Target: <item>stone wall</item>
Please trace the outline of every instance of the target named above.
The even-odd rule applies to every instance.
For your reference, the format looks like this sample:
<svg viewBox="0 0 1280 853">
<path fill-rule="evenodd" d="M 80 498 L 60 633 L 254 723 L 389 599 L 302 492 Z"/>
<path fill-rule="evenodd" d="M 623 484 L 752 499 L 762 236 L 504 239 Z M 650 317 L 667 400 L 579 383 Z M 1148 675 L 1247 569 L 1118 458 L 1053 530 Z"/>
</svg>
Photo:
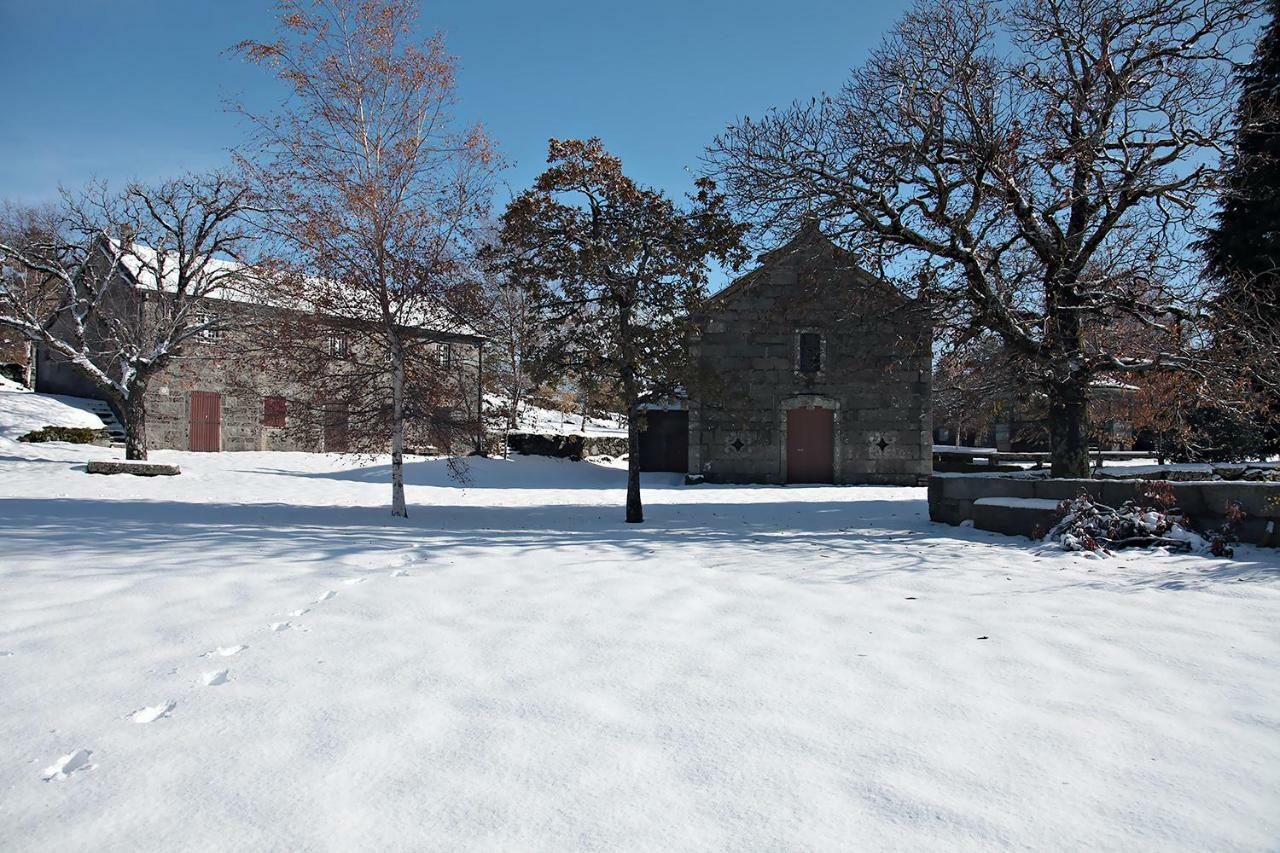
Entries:
<svg viewBox="0 0 1280 853">
<path fill-rule="evenodd" d="M 628 451 L 628 439 L 624 436 L 584 436 L 580 434 L 549 434 L 512 432 L 507 435 L 508 448 L 513 452 L 525 455 L 537 455 L 578 460 L 592 456 L 625 456 Z"/>
<path fill-rule="evenodd" d="M 1035 526 L 1043 523 L 1044 512 L 1005 512 L 1006 507 L 994 507 L 989 503 L 995 499 L 1012 499 L 1011 505 L 1021 504 L 1029 511 L 1035 502 L 1067 500 L 1085 492 L 1102 503 L 1116 507 L 1135 497 L 1150 482 L 1139 480 L 1056 479 L 982 475 L 940 474 L 929 479 L 929 511 L 931 520 L 956 525 L 985 516 L 1004 515 L 1002 527 L 986 524 L 981 528 L 1030 536 Z M 1226 507 L 1232 502 L 1238 503 L 1246 514 L 1239 526 L 1241 542 L 1280 547 L 1280 483 L 1236 481 L 1169 482 L 1181 508 L 1199 531 L 1218 527 L 1226 521 Z M 975 507 L 975 501 L 986 499 L 987 507 Z"/>
<path fill-rule="evenodd" d="M 853 259 L 811 227 L 791 243 L 762 257 L 762 266 L 720 292 L 697 323 L 690 350 L 695 367 L 690 382 L 689 472 L 711 482 L 787 482 L 787 411 L 793 408 L 813 406 L 832 410 L 834 433 L 834 482 L 921 485 L 931 470 L 930 390 L 931 386 L 930 329 L 927 305 L 906 299 L 889 285 L 855 266 Z M 803 332 L 821 335 L 821 369 L 814 374 L 800 371 L 799 342 Z"/>
</svg>

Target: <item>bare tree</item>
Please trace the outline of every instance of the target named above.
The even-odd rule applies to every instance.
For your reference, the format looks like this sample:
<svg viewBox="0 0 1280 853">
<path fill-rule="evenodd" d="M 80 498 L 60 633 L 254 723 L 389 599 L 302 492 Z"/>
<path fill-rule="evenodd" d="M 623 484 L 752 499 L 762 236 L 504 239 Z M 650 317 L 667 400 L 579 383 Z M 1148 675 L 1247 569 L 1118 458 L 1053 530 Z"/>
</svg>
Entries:
<svg viewBox="0 0 1280 853">
<path fill-rule="evenodd" d="M 1054 476 L 1086 476 L 1090 379 L 1102 372 L 1132 373 L 1194 367 L 1192 354 L 1173 350 L 1133 355 L 1122 338 L 1086 344 L 1090 327 L 1121 314 L 1154 328 L 1187 315 L 1194 295 L 1196 259 L 1185 247 L 1217 179 L 1216 157 L 1231 138 L 1233 63 L 1240 56 L 1259 4 L 1249 0 L 925 0 L 909 11 L 840 92 L 732 125 L 709 149 L 709 166 L 744 213 L 768 229 L 816 214 L 884 273 L 906 279 L 923 270 L 943 319 L 958 338 L 991 331 L 1022 360 L 1046 394 Z"/>
<path fill-rule="evenodd" d="M 491 259 L 484 267 L 482 292 L 483 308 L 481 325 L 489 341 L 487 365 L 492 381 L 485 383 L 499 390 L 501 396 L 500 410 L 504 432 L 517 431 L 519 415 L 528 395 L 537 385 L 534 376 L 534 359 L 537 348 L 539 319 L 536 305 L 527 288 L 511 280 L 501 269 L 501 264 Z"/>
<path fill-rule="evenodd" d="M 54 215 L 27 219 L 0 241 L 5 280 L 0 290 L 0 323 L 65 362 L 92 383 L 125 418 L 127 459 L 146 459 L 146 393 L 150 379 L 181 355 L 189 342 L 225 327 L 225 321 L 211 311 L 209 300 L 241 290 L 247 281 L 246 254 L 253 245 L 243 217 L 251 210 L 247 189 L 222 174 L 178 178 L 151 187 L 135 183 L 114 195 L 103 185 L 94 185 L 80 197 L 66 196 Z"/>
<path fill-rule="evenodd" d="M 357 368 L 312 372 L 311 377 L 346 377 L 324 388 L 364 412 L 363 429 L 351 433 L 379 451 L 391 450 L 392 515 L 406 517 L 403 471 L 407 419 L 434 406 L 431 392 L 411 403 L 411 387 L 438 389 L 443 382 L 423 380 L 441 371 L 440 344 L 469 329 L 463 297 L 474 291 L 470 260 L 473 234 L 488 210 L 491 180 L 499 164 L 481 127 L 459 127 L 449 112 L 455 104 L 455 64 L 438 33 L 422 43 L 414 37 L 418 4 L 410 0 L 282 0 L 279 39 L 270 42 L 244 41 L 235 50 L 241 55 L 274 71 L 290 88 L 290 98 L 272 115 L 258 115 L 241 108 L 256 129 L 254 144 L 242 162 L 273 211 L 264 224 L 278 239 L 290 266 L 284 297 L 309 308 L 311 318 L 350 338 L 347 355 Z"/>
</svg>

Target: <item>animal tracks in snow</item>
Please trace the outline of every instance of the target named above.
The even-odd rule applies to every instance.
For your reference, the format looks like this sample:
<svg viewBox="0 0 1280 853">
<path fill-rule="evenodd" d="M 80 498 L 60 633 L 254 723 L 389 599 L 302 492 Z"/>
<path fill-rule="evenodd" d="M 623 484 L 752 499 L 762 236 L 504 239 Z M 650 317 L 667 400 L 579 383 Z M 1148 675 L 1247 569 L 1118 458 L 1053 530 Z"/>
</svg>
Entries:
<svg viewBox="0 0 1280 853">
<path fill-rule="evenodd" d="M 336 592 L 329 590 L 323 593 L 315 599 L 314 603 L 322 603 L 335 597 Z"/>
<path fill-rule="evenodd" d="M 207 686 L 216 686 L 226 684 L 228 680 L 228 669 L 223 669 L 210 672 L 206 672 L 202 676 L 203 683 Z"/>
<path fill-rule="evenodd" d="M 66 779 L 74 773 L 84 770 L 92 770 L 97 766 L 88 761 L 93 751 L 81 748 L 64 755 L 43 771 L 42 778 L 45 782 Z"/>
<path fill-rule="evenodd" d="M 177 702 L 173 700 L 169 700 L 159 705 L 144 707 L 131 713 L 130 717 L 134 723 L 141 724 L 148 724 L 169 716 L 176 707 Z"/>
<path fill-rule="evenodd" d="M 364 577 L 357 577 L 353 578 L 350 578 L 342 582 L 347 585 L 352 586 L 364 583 L 368 579 Z"/>
<path fill-rule="evenodd" d="M 248 648 L 248 645 L 236 645 L 227 647 L 218 647 L 210 651 L 203 654 L 202 657 L 228 657 L 236 655 Z"/>
</svg>

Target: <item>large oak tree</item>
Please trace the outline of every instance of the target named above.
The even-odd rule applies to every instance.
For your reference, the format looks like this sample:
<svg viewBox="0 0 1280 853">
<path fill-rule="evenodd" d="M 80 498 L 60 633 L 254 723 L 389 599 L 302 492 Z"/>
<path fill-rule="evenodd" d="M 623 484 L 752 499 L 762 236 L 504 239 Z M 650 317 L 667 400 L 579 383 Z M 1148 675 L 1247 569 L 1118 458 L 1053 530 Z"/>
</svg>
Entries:
<svg viewBox="0 0 1280 853">
<path fill-rule="evenodd" d="M 542 325 L 538 358 L 543 365 L 552 365 L 563 375 L 599 375 L 620 387 L 630 422 L 626 522 L 643 522 L 639 474 L 640 405 L 675 393 L 686 357 L 686 320 L 705 295 L 710 260 L 736 265 L 742 261 L 742 228 L 729 217 L 712 181 L 701 178 L 689 209 L 682 209 L 657 190 L 641 186 L 623 174 L 621 161 L 606 151 L 600 140 L 552 140 L 549 147 L 549 168 L 538 177 L 533 187 L 514 198 L 502 218 L 501 240 L 512 281 L 525 282 L 537 304 Z"/>
</svg>

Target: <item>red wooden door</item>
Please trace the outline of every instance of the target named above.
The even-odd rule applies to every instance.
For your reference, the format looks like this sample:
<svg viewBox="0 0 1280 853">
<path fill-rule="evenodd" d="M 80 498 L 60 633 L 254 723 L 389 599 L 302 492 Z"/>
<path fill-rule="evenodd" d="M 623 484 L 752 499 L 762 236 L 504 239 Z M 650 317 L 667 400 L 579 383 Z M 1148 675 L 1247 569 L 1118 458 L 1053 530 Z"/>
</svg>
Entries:
<svg viewBox="0 0 1280 853">
<path fill-rule="evenodd" d="M 189 442 L 190 450 L 195 451 L 218 452 L 220 447 L 221 405 L 220 393 L 193 391 L 190 395 L 190 421 Z"/>
<path fill-rule="evenodd" d="M 817 408 L 798 408 L 787 411 L 787 483 L 832 483 L 834 479 L 833 428 L 833 413 L 831 409 Z"/>
</svg>

